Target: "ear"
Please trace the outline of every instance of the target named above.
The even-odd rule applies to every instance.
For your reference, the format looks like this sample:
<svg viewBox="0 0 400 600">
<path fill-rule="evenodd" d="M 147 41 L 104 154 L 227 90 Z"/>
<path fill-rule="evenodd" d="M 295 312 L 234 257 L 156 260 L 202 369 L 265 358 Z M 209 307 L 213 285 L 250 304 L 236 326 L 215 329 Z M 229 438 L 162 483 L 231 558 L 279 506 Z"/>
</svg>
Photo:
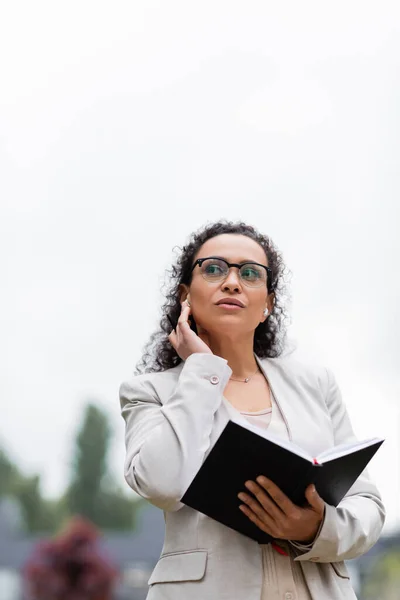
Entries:
<svg viewBox="0 0 400 600">
<path fill-rule="evenodd" d="M 273 310 L 275 301 L 275 295 L 276 294 L 272 293 L 267 296 L 266 301 L 265 307 L 269 311 L 267 315 L 263 315 L 261 320 L 259 321 L 263 324 L 266 320 L 271 314 Z"/>
<path fill-rule="evenodd" d="M 180 284 L 179 288 L 180 302 L 182 303 L 186 300 L 189 295 L 189 286 L 188 286 L 185 284 Z"/>
</svg>

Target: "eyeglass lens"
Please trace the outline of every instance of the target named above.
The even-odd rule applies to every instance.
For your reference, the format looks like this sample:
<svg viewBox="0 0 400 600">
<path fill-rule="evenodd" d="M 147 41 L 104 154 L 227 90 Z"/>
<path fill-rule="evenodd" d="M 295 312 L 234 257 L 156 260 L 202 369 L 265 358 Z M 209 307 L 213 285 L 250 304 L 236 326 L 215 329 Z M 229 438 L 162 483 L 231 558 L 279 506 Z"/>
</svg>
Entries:
<svg viewBox="0 0 400 600">
<path fill-rule="evenodd" d="M 228 263 L 220 259 L 208 259 L 203 261 L 200 268 L 202 276 L 209 281 L 221 281 L 226 278 L 229 272 L 229 268 Z M 266 270 L 261 266 L 250 263 L 245 263 L 240 266 L 239 275 L 242 281 L 249 286 L 260 286 L 266 283 L 267 277 Z"/>
</svg>

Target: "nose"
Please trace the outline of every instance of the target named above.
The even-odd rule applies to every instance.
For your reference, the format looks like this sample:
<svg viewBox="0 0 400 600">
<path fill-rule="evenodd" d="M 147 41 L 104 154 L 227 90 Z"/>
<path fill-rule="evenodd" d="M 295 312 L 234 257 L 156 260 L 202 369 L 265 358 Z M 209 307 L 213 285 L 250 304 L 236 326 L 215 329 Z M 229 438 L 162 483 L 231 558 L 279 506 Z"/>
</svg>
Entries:
<svg viewBox="0 0 400 600">
<path fill-rule="evenodd" d="M 225 280 L 221 283 L 221 289 L 224 291 L 237 292 L 241 292 L 242 289 L 238 271 L 236 268 L 230 268 L 229 272 Z"/>
</svg>

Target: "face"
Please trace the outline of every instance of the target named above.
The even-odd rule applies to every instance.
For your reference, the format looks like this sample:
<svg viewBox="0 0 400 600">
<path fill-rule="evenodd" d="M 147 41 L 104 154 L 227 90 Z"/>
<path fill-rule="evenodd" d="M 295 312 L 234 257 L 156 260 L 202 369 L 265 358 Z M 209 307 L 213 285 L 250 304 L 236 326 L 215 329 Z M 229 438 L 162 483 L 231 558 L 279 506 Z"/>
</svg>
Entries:
<svg viewBox="0 0 400 600">
<path fill-rule="evenodd" d="M 182 301 L 186 298 L 188 292 L 193 316 L 197 325 L 208 331 L 233 336 L 253 333 L 257 326 L 267 318 L 263 313 L 266 307 L 271 313 L 273 306 L 273 294 L 268 295 L 266 283 L 256 288 L 245 285 L 241 279 L 237 268 L 231 268 L 226 278 L 219 282 L 206 280 L 203 276 L 200 268 L 197 264 L 192 273 L 192 280 L 190 286 L 183 286 Z M 229 263 L 236 263 L 240 264 L 248 261 L 255 262 L 268 266 L 267 257 L 262 247 L 253 240 L 243 235 L 231 234 L 224 234 L 212 238 L 206 241 L 196 254 L 195 258 L 218 257 L 225 259 Z M 229 304 L 229 300 L 236 300 L 241 306 Z M 228 299 L 226 303 L 220 302 L 224 299 Z"/>
</svg>

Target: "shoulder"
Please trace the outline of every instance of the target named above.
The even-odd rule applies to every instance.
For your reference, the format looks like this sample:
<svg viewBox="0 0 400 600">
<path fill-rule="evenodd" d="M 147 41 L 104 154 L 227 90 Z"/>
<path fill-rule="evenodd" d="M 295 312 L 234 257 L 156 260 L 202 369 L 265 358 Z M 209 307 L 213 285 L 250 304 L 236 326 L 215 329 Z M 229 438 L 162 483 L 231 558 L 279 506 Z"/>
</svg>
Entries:
<svg viewBox="0 0 400 600">
<path fill-rule="evenodd" d="M 231 373 L 226 360 L 216 355 L 205 353 L 194 353 L 186 361 L 182 361 L 178 366 L 159 372 L 145 373 L 134 376 L 121 384 L 120 389 L 120 398 L 131 400 L 140 393 L 140 399 L 149 401 L 153 400 L 162 404 L 171 396 L 177 386 L 182 374 L 186 374 L 185 380 L 192 386 L 204 380 L 210 381 L 213 376 L 217 375 L 221 381 L 225 381 Z"/>
<path fill-rule="evenodd" d="M 164 395 L 174 388 L 179 378 L 183 365 L 181 364 L 173 368 L 157 372 L 149 372 L 133 375 L 121 383 L 119 390 L 119 397 L 130 400 L 139 395 L 145 398 L 152 399 L 162 403 L 161 399 Z"/>
<path fill-rule="evenodd" d="M 274 359 L 265 359 L 268 363 L 268 367 L 288 385 L 297 387 L 312 393 L 318 399 L 322 399 L 330 413 L 334 413 L 338 410 L 342 410 L 344 406 L 342 395 L 335 376 L 330 368 L 322 364 L 306 360 L 302 357 L 294 356 L 290 354 Z"/>
<path fill-rule="evenodd" d="M 333 378 L 333 374 L 329 368 L 322 364 L 313 362 L 297 356 L 293 353 L 274 358 L 260 359 L 263 364 L 267 363 L 269 368 L 289 383 L 299 383 L 305 385 L 319 388 L 324 395 L 327 393 L 330 383 Z"/>
</svg>

